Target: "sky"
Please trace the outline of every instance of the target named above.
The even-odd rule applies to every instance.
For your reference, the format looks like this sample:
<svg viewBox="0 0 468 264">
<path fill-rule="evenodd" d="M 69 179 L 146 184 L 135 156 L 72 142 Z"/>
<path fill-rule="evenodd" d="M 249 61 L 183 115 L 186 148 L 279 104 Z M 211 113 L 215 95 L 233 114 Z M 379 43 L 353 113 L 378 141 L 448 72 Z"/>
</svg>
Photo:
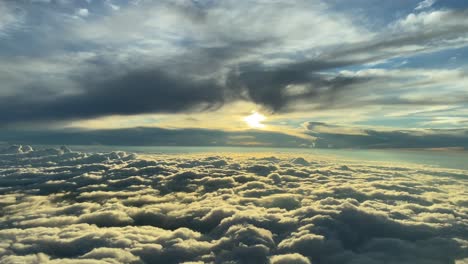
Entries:
<svg viewBox="0 0 468 264">
<path fill-rule="evenodd" d="M 399 0 L 389 1 L 367 0 L 271 0 L 221 1 L 203 0 L 150 1 L 142 0 L 2 0 L 0 4 L 0 142 L 52 143 L 67 144 L 71 134 L 81 144 L 167 144 L 280 146 L 282 141 L 293 147 L 434 148 L 468 148 L 468 2 L 457 0 Z M 147 140 L 136 140 L 134 136 L 143 130 Z M 211 139 L 214 133 L 221 138 Z"/>
</svg>

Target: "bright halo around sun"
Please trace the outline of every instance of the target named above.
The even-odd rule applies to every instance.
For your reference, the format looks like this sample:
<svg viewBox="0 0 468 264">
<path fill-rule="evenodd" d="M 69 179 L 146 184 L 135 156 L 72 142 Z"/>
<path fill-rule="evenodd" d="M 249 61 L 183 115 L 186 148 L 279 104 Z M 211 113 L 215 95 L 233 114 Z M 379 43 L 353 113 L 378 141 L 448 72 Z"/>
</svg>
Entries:
<svg viewBox="0 0 468 264">
<path fill-rule="evenodd" d="M 260 129 L 265 127 L 265 125 L 261 123 L 262 121 L 266 120 L 266 117 L 263 115 L 257 112 L 253 112 L 252 114 L 244 118 L 244 120 L 247 124 L 249 127 L 253 128 Z"/>
</svg>

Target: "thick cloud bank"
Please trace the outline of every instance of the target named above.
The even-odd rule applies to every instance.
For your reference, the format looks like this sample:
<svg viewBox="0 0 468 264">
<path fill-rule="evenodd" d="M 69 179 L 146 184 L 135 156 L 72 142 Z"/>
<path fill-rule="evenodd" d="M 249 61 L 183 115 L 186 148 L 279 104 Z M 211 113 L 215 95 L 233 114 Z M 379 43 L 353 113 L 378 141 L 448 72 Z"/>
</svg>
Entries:
<svg viewBox="0 0 468 264">
<path fill-rule="evenodd" d="M 284 263 L 361 263 L 466 263 L 468 259 L 468 222 L 467 171 L 377 164 L 360 164 L 312 156 L 296 157 L 280 154 L 273 156 L 227 154 L 167 155 L 137 155 L 120 152 L 95 154 L 72 152 L 68 148 L 35 150 L 27 146 L 13 146 L 0 153 L 0 263 Z"/>
</svg>

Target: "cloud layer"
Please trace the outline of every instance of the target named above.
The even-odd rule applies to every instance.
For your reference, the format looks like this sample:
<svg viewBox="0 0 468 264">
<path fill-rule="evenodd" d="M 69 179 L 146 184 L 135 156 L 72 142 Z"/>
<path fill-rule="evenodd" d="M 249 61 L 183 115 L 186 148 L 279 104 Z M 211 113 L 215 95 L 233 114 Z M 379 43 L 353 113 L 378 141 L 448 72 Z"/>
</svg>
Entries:
<svg viewBox="0 0 468 264">
<path fill-rule="evenodd" d="M 137 128 L 118 129 L 84 130 L 67 129 L 61 130 L 37 130 L 35 131 L 13 130 L 0 131 L 0 137 L 3 141 L 15 144 L 60 145 L 66 144 L 73 145 L 107 145 L 130 146 L 243 146 L 278 147 L 307 147 L 312 145 L 312 137 L 306 137 L 303 135 L 290 135 L 285 133 L 256 130 L 236 131 L 213 130 L 207 129 L 168 129 L 153 127 L 139 127 Z"/>
<path fill-rule="evenodd" d="M 315 137 L 314 146 L 321 148 L 325 147 L 342 148 L 438 148 L 449 148 L 468 149 L 468 131 L 465 129 L 429 129 L 407 130 L 379 130 L 367 128 L 353 127 L 349 127 L 329 124 L 321 122 L 307 122 L 303 124 L 307 133 Z"/>
<path fill-rule="evenodd" d="M 61 145 L 65 144 L 74 145 L 140 146 L 248 146 L 294 148 L 333 148 L 344 149 L 348 148 L 359 149 L 411 148 L 415 149 L 446 148 L 468 149 L 468 129 L 403 129 L 399 130 L 381 129 L 374 129 L 366 127 L 343 126 L 318 122 L 304 122 L 302 130 L 294 134 L 288 134 L 281 131 L 273 132 L 262 130 L 228 131 L 209 129 L 169 129 L 153 127 L 144 127 L 120 129 L 103 129 L 91 130 L 77 129 L 37 130 L 33 131 L 13 130 L 0 131 L 0 137 L 5 143 L 16 144 Z"/>
<path fill-rule="evenodd" d="M 24 122 L 78 120 L 118 115 L 132 115 L 150 113 L 179 113 L 209 111 L 234 102 L 246 101 L 272 112 L 283 113 L 345 109 L 363 109 L 378 106 L 394 112 L 394 107 L 417 108 L 425 106 L 451 106 L 466 109 L 466 66 L 459 63 L 454 67 L 443 65 L 432 71 L 433 56 L 440 52 L 447 52 L 456 60 L 467 46 L 468 27 L 467 12 L 464 6 L 432 9 L 436 1 L 424 1 L 404 12 L 378 29 L 373 28 L 367 19 L 376 19 L 369 13 L 364 19 L 352 12 L 356 8 L 347 2 L 340 10 L 341 1 L 253 1 L 243 2 L 227 0 L 219 1 L 101 1 L 25 1 L 0 3 L 0 37 L 5 38 L 0 45 L 0 78 L 4 87 L 0 93 L 0 123 L 4 125 Z M 407 68 L 408 60 L 424 61 Z"/>
<path fill-rule="evenodd" d="M 466 171 L 430 168 L 419 166 L 399 166 L 377 163 L 368 164 L 340 161 L 314 156 L 297 157 L 280 154 L 275 156 L 230 154 L 166 155 L 135 155 L 122 152 L 102 153 L 81 153 L 71 151 L 67 148 L 34 150 L 27 146 L 11 146 L 0 153 L 0 262 L 7 263 L 273 263 L 461 263 L 468 260 L 468 205 Z"/>
</svg>

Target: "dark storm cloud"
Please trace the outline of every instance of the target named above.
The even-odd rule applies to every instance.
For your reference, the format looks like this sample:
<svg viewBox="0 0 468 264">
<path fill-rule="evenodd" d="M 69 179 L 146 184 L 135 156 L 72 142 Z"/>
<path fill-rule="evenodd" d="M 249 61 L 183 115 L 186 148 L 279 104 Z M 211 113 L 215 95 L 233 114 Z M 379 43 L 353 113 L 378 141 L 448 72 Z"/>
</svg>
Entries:
<svg viewBox="0 0 468 264">
<path fill-rule="evenodd" d="M 291 103 L 303 100 L 316 101 L 320 98 L 328 103 L 338 96 L 340 91 L 346 89 L 352 89 L 353 85 L 366 82 L 371 78 L 336 76 L 331 76 L 315 73 L 315 71 L 324 70 L 331 67 L 331 65 L 345 65 L 345 62 L 329 63 L 325 61 L 312 61 L 310 62 L 290 65 L 276 69 L 268 69 L 256 66 L 249 66 L 243 71 L 239 72 L 235 75 L 231 75 L 228 81 L 228 87 L 235 87 L 241 91 L 245 91 L 248 99 L 256 103 L 264 106 L 273 111 L 284 111 Z M 302 87 L 300 92 L 288 93 L 288 89 L 295 85 Z"/>
<path fill-rule="evenodd" d="M 223 103 L 225 90 L 211 81 L 185 80 L 183 76 L 175 77 L 157 70 L 145 70 L 143 71 L 132 71 L 115 77 L 101 76 L 83 76 L 78 81 L 83 90 L 74 95 L 56 96 L 43 96 L 39 98 L 25 94 L 6 97 L 0 99 L 0 111 L 4 114 L 0 116 L 1 123 L 20 121 L 55 120 L 89 118 L 106 115 L 117 114 L 135 114 L 153 112 L 170 112 L 191 111 L 197 108 L 202 109 L 215 108 Z"/>
<path fill-rule="evenodd" d="M 192 59 L 185 64 L 180 62 L 170 71 L 179 70 L 177 75 L 148 67 L 144 69 L 131 70 L 123 73 L 113 73 L 111 69 L 102 68 L 97 71 L 72 77 L 71 82 L 79 86 L 79 91 L 72 94 L 62 95 L 55 95 L 51 92 L 39 92 L 35 97 L 29 92 L 25 94 L 17 94 L 0 98 L 0 120 L 2 124 L 26 121 L 81 119 L 97 117 L 114 114 L 125 115 L 148 113 L 170 113 L 200 111 L 205 111 L 215 109 L 227 102 L 243 99 L 252 101 L 275 111 L 281 111 L 293 101 L 312 99 L 323 95 L 329 100 L 337 97 L 341 89 L 351 89 L 353 85 L 365 82 L 370 78 L 337 76 L 328 76 L 314 73 L 315 70 L 329 67 L 327 62 L 317 62 L 270 69 L 259 66 L 248 66 L 240 72 L 230 74 L 226 84 L 214 78 L 197 79 L 189 74 L 202 71 L 206 72 L 210 68 L 220 62 L 215 58 L 236 56 L 238 49 L 217 48 L 219 49 L 206 49 L 201 53 L 208 56 L 196 61 Z M 291 85 L 301 85 L 306 88 L 298 94 L 288 95 L 286 89 Z M 40 82 L 34 90 L 46 90 Z M 201 62 L 211 66 L 197 68 Z M 186 71 L 190 71 L 185 74 L 179 74 Z"/>
</svg>

